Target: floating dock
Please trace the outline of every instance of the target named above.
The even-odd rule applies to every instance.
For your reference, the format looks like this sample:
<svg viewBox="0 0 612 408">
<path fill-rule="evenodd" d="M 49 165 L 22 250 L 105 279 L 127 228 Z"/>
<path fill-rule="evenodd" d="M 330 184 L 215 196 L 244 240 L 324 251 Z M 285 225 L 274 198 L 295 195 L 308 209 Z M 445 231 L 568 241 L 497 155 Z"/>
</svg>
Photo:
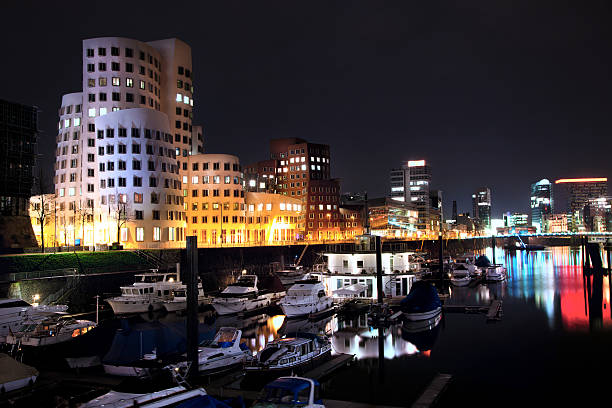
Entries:
<svg viewBox="0 0 612 408">
<path fill-rule="evenodd" d="M 417 400 L 412 406 L 412 408 L 425 408 L 433 406 L 441 394 L 445 389 L 450 381 L 452 376 L 448 374 L 438 374 L 431 382 L 425 390 Z"/>
</svg>

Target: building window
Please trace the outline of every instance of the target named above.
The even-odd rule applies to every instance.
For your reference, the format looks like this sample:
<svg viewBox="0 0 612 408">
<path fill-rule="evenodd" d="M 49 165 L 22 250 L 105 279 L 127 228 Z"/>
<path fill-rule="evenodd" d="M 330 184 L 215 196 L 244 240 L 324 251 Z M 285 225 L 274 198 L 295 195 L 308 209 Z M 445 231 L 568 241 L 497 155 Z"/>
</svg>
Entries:
<svg viewBox="0 0 612 408">
<path fill-rule="evenodd" d="M 143 218 L 143 211 L 139 210 L 137 210 L 133 213 L 135 214 L 135 219 L 138 220 L 142 220 Z"/>
<path fill-rule="evenodd" d="M 143 194 L 141 193 L 134 193 L 134 203 L 142 203 L 143 201 Z"/>
<path fill-rule="evenodd" d="M 161 237 L 161 228 L 159 227 L 153 227 L 153 241 L 160 241 Z"/>
</svg>

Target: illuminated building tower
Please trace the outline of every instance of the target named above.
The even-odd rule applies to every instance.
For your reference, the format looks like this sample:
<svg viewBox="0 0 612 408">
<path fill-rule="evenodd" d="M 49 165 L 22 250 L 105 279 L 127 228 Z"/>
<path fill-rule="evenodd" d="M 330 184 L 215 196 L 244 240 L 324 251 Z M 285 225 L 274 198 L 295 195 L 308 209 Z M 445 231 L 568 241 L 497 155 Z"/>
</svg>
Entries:
<svg viewBox="0 0 612 408">
<path fill-rule="evenodd" d="M 477 222 L 480 228 L 480 229 L 489 230 L 491 227 L 491 190 L 487 187 L 483 187 L 475 192 L 472 196 L 474 218 Z"/>
<path fill-rule="evenodd" d="M 177 247 L 184 241 L 184 211 L 179 210 L 183 204 L 180 172 L 186 171 L 188 155 L 202 151 L 203 138 L 201 128 L 192 126 L 193 94 L 193 79 L 190 47 L 178 39 L 170 39 L 146 43 L 128 38 L 105 37 L 83 40 L 82 93 L 67 94 L 62 98 L 56 159 L 55 181 L 60 224 L 58 231 L 61 243 L 65 245 L 82 245 L 107 244 L 116 241 L 117 220 L 109 197 L 122 197 L 130 207 L 126 218 L 134 221 L 120 226 L 120 243 L 129 247 Z M 162 185 L 148 185 L 151 178 L 156 178 Z M 146 220 L 165 221 L 157 227 Z M 132 151 L 134 145 L 140 146 L 140 153 Z M 140 203 L 133 201 L 141 195 L 144 201 Z M 160 203 L 152 202 L 151 193 Z M 121 112 L 106 119 L 105 115 Z M 136 225 L 141 217 L 143 226 Z M 156 220 L 157 211 L 162 219 Z M 109 162 L 114 170 L 109 171 Z"/>
<path fill-rule="evenodd" d="M 390 173 L 390 180 L 391 190 L 390 197 L 395 200 L 414 204 L 417 208 L 418 212 L 418 218 L 417 229 L 424 233 L 431 231 L 432 219 L 436 215 L 432 213 L 432 199 L 430 196 L 431 168 L 426 164 L 425 160 L 412 160 L 403 165 L 401 169 L 392 169 Z M 435 211 L 438 217 L 440 212 Z"/>
<path fill-rule="evenodd" d="M 568 228 L 574 232 L 584 229 L 589 229 L 589 225 L 585 225 L 585 206 L 589 205 L 589 200 L 607 196 L 608 189 L 607 178 L 573 178 L 571 179 L 560 179 L 555 181 L 555 191 L 556 203 L 558 207 L 558 212 L 563 212 L 568 214 Z M 586 210 L 587 219 L 590 215 L 590 207 Z"/>
<path fill-rule="evenodd" d="M 398 169 L 392 169 L 390 172 L 390 198 L 399 201 L 405 201 L 405 186 L 409 184 L 406 178 L 409 174 L 406 168 L 400 168 Z"/>
<path fill-rule="evenodd" d="M 541 229 L 543 215 L 552 214 L 554 210 L 553 205 L 553 192 L 552 185 L 548 179 L 543 179 L 531 185 L 530 206 L 531 207 L 532 225 L 536 227 L 539 232 Z"/>
</svg>

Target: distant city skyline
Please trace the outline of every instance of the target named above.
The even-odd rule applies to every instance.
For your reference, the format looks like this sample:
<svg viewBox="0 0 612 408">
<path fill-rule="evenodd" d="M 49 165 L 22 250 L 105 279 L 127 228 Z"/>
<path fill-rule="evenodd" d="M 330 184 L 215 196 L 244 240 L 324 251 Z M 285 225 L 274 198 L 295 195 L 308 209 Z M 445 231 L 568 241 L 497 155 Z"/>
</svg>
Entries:
<svg viewBox="0 0 612 408">
<path fill-rule="evenodd" d="M 265 154 L 270 138 L 297 137 L 330 145 L 331 173 L 341 179 L 342 192 L 368 192 L 371 197 L 386 195 L 389 171 L 403 161 L 425 158 L 432 167 L 432 188 L 443 191 L 446 215 L 451 213 L 451 202 L 456 199 L 459 213 L 471 211 L 471 193 L 481 186 L 491 187 L 492 216 L 499 219 L 505 211 L 529 212 L 530 185 L 543 178 L 609 177 L 612 165 L 608 158 L 608 135 L 612 132 L 607 97 L 612 91 L 608 30 L 609 11 L 606 4 L 546 5 L 534 2 L 503 4 L 484 2 L 469 6 L 400 3 L 395 9 L 373 9 L 364 3 L 288 5 L 268 8 L 246 2 L 237 7 L 222 3 L 198 4 L 170 19 L 173 12 L 166 2 L 150 2 L 146 20 L 133 20 L 133 16 L 142 11 L 137 5 L 111 2 L 104 7 L 37 4 L 35 14 L 27 2 L 4 4 L 4 14 L 12 16 L 0 30 L 13 44 L 4 51 L 5 64 L 0 68 L 3 80 L 1 98 L 40 107 L 40 148 L 48 175 L 51 171 L 58 112 L 62 93 L 81 90 L 81 78 L 68 68 L 80 64 L 81 41 L 85 38 L 117 36 L 147 40 L 176 37 L 191 45 L 194 55 L 193 68 L 198 88 L 193 121 L 204 125 L 206 152 L 235 154 L 243 164 L 257 161 Z M 74 24 L 85 14 L 97 15 L 85 24 Z"/>
</svg>

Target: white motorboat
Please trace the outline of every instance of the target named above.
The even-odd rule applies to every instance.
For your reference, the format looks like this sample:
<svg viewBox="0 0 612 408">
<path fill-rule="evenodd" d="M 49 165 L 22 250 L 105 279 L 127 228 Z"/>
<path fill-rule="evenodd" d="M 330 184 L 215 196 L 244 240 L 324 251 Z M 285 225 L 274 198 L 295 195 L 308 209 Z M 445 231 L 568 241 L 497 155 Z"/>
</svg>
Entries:
<svg viewBox="0 0 612 408">
<path fill-rule="evenodd" d="M 59 316 L 55 316 L 47 319 L 37 324 L 26 325 L 21 331 L 9 334 L 6 339 L 7 344 L 16 344 L 16 345 L 37 347 L 48 346 L 63 343 L 85 334 L 97 326 L 95 322 L 84 320 L 78 320 L 71 318 L 64 318 Z"/>
<path fill-rule="evenodd" d="M 5 343 L 7 335 L 11 332 L 16 332 L 21 331 L 24 325 L 30 325 L 39 323 L 46 318 L 54 314 L 66 312 L 69 306 L 63 305 L 48 306 L 44 305 L 34 306 L 21 299 L 0 299 L 0 343 Z"/>
<path fill-rule="evenodd" d="M 172 300 L 172 291 L 183 286 L 177 279 L 177 273 L 158 273 L 156 269 L 149 273 L 139 274 L 135 275 L 135 283 L 130 286 L 121 287 L 121 296 L 115 297 L 107 300 L 115 314 L 143 313 L 157 311 L 164 307 L 163 302 Z"/>
<path fill-rule="evenodd" d="M 316 381 L 308 378 L 292 376 L 290 377 L 281 377 L 271 382 L 265 386 L 261 396 L 252 407 L 257 408 L 287 408 L 291 407 L 316 408 L 326 408 L 319 396 L 320 384 Z"/>
<path fill-rule="evenodd" d="M 256 275 L 241 275 L 235 283 L 231 284 L 216 297 L 212 300 L 212 305 L 219 315 L 226 315 L 250 311 L 266 307 L 275 304 L 285 295 L 285 291 L 277 292 L 260 291 L 257 286 L 258 278 Z"/>
<path fill-rule="evenodd" d="M 39 372 L 34 368 L 19 362 L 7 355 L 0 353 L 0 394 L 30 386 L 35 382 L 39 374 Z"/>
<path fill-rule="evenodd" d="M 102 407 L 109 408 L 129 408 L 133 407 L 148 408 L 174 407 L 180 404 L 189 402 L 203 397 L 207 397 L 206 391 L 202 388 L 191 389 L 189 390 L 182 386 L 175 387 L 147 394 L 121 393 L 122 392 L 111 391 L 92 400 L 84 404 L 80 405 L 80 408 L 98 408 Z"/>
<path fill-rule="evenodd" d="M 333 308 L 333 298 L 325 295 L 325 288 L 322 282 L 315 279 L 306 280 L 298 281 L 288 289 L 287 294 L 281 301 L 280 305 L 284 313 L 288 318 L 307 315 L 313 313 L 319 313 Z"/>
<path fill-rule="evenodd" d="M 469 271 L 470 276 L 479 276 L 481 271 L 477 268 L 475 264 L 475 259 L 476 261 L 475 255 L 463 255 L 456 258 L 454 264 L 455 264 L 455 268 L 460 267 Z"/>
<path fill-rule="evenodd" d="M 453 269 L 451 273 L 450 282 L 451 280 L 452 285 L 457 286 L 465 286 L 469 285 L 472 279 L 469 270 L 460 264 Z"/>
<path fill-rule="evenodd" d="M 492 265 L 484 268 L 485 278 L 488 281 L 504 281 L 506 278 L 506 268 L 501 265 Z"/>
<path fill-rule="evenodd" d="M 186 310 L 187 306 L 187 290 L 186 285 L 182 285 L 178 287 L 171 290 L 171 298 L 167 300 L 163 301 L 163 308 L 168 312 L 177 312 Z M 212 298 L 205 296 L 202 286 L 201 281 L 198 284 L 198 306 L 203 306 L 212 302 Z"/>
<path fill-rule="evenodd" d="M 199 374 L 210 374 L 228 370 L 237 366 L 242 366 L 252 355 L 248 348 L 240 343 L 242 332 L 237 329 L 228 327 L 221 327 L 213 340 L 202 343 L 198 349 Z M 184 361 L 179 363 L 167 366 L 167 368 L 182 372 L 186 372 L 189 366 L 188 362 Z"/>
<path fill-rule="evenodd" d="M 302 266 L 295 265 L 291 264 L 291 265 L 287 266 L 282 270 L 278 270 L 274 272 L 279 278 L 282 284 L 286 286 L 292 285 L 297 281 L 303 279 L 306 274 L 306 272 Z"/>
<path fill-rule="evenodd" d="M 263 350 L 259 352 L 250 365 L 245 365 L 246 372 L 261 373 L 276 373 L 285 371 L 290 372 L 303 366 L 312 364 L 320 360 L 327 358 L 331 353 L 331 343 L 327 337 L 308 333 L 298 333 L 293 337 L 281 338 L 268 343 Z"/>
</svg>

